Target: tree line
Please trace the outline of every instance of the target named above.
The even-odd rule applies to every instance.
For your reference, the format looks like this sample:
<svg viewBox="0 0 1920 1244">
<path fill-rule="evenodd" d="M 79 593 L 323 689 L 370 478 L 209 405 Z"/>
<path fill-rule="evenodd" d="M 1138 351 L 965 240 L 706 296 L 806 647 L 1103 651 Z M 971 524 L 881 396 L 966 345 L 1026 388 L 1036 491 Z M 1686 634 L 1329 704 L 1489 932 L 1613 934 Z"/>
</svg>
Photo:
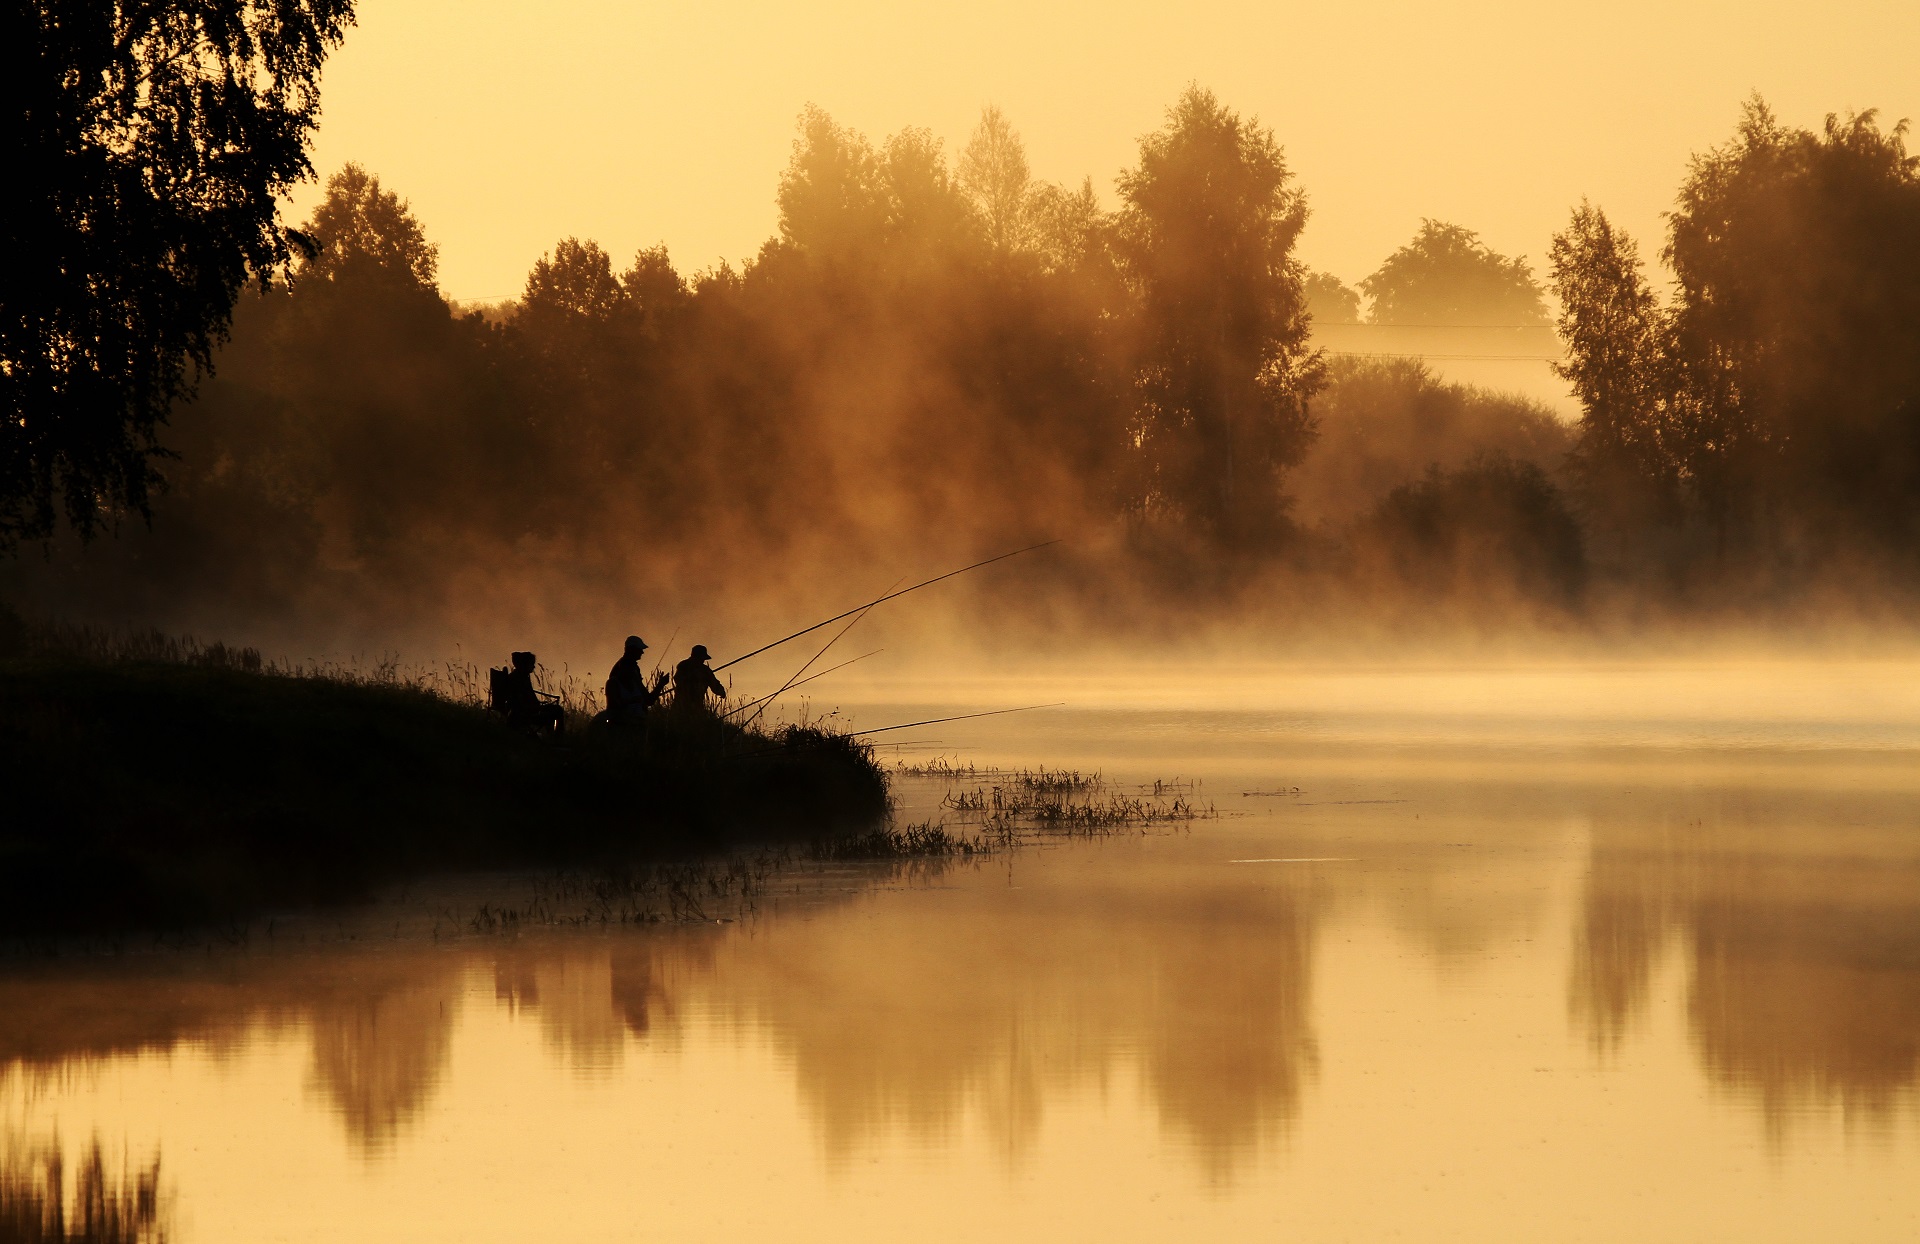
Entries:
<svg viewBox="0 0 1920 1244">
<path fill-rule="evenodd" d="M 1552 243 L 1545 283 L 1459 225 L 1432 220 L 1355 289 L 1298 260 L 1309 205 L 1272 131 L 1196 87 L 1184 93 L 1117 180 L 1111 209 L 1093 188 L 1035 181 L 1009 121 L 991 108 L 956 157 L 920 128 L 875 143 L 809 108 L 778 186 L 779 229 L 749 262 L 686 274 L 657 246 L 620 263 L 591 240 L 564 238 L 535 263 L 519 299 L 495 308 L 456 310 L 436 287 L 436 250 L 400 196 L 352 165 L 334 175 L 287 275 L 242 298 L 211 378 L 175 415 L 153 527 L 10 572 L 46 600 L 149 617 L 178 603 L 274 618 L 350 611 L 367 628 L 487 608 L 538 618 L 615 616 L 632 600 L 807 591 L 827 569 L 951 558 L 1064 534 L 1074 543 L 1031 608 L 1102 618 L 1206 602 L 1305 615 L 1330 602 L 1424 613 L 1431 604 L 1573 617 L 1601 594 L 1694 605 L 1737 584 L 1798 584 L 1842 561 L 1880 586 L 1912 577 L 1920 461 L 1920 192 L 1901 126 L 1883 130 L 1869 113 L 1797 132 L 1753 104 L 1731 143 L 1694 161 L 1670 219 L 1671 296 L 1655 293 L 1628 241 L 1586 204 Z M 1329 357 L 1309 340 L 1315 318 L 1377 323 L 1548 323 L 1551 292 L 1581 415 L 1571 428 L 1529 401 L 1442 383 L 1416 361 Z"/>
<path fill-rule="evenodd" d="M 1583 411 L 1569 473 L 1598 539 L 1675 579 L 1756 575 L 1788 590 L 1829 568 L 1911 580 L 1920 550 L 1920 164 L 1905 151 L 1906 121 L 1883 129 L 1872 112 L 1828 117 L 1820 133 L 1783 125 L 1757 97 L 1748 103 L 1732 141 L 1695 158 L 1676 200 L 1660 257 L 1672 275 L 1665 299 L 1647 278 L 1635 243 L 1588 203 L 1551 243 L 1551 278 L 1570 359 L 1563 368 Z"/>
</svg>

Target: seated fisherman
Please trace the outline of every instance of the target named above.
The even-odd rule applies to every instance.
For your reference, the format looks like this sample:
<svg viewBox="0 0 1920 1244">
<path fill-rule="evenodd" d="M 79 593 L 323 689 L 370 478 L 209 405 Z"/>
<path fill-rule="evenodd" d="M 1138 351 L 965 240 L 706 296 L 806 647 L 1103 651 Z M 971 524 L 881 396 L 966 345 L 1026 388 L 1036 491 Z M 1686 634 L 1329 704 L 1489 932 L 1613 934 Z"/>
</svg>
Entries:
<svg viewBox="0 0 1920 1244">
<path fill-rule="evenodd" d="M 507 687 L 507 724 L 516 729 L 537 733 L 548 730 L 557 735 L 565 732 L 565 712 L 551 697 L 544 697 L 533 686 L 532 675 L 536 665 L 536 655 L 531 652 L 514 652 L 511 656 L 511 667 Z"/>
<path fill-rule="evenodd" d="M 710 656 L 704 644 L 692 647 L 690 657 L 677 664 L 673 678 L 674 697 L 673 704 L 676 714 L 695 714 L 707 709 L 706 696 L 709 692 L 717 698 L 724 699 L 728 691 L 707 666 Z"/>
<path fill-rule="evenodd" d="M 605 720 L 614 724 L 636 724 L 644 722 L 647 711 L 663 697 L 668 676 L 663 672 L 657 673 L 650 686 L 639 666 L 639 661 L 647 646 L 639 636 L 630 636 L 626 639 L 624 654 L 613 666 L 605 685 L 606 707 Z"/>
</svg>

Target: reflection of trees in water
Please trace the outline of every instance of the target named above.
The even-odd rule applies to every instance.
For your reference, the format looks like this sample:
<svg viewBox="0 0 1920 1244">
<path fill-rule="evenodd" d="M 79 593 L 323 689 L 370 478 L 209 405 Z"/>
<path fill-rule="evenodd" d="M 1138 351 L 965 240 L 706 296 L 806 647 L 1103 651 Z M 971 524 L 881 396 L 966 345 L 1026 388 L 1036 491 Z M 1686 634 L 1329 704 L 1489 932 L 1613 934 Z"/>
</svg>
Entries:
<svg viewBox="0 0 1920 1244">
<path fill-rule="evenodd" d="M 537 1015 L 547 1047 L 579 1072 L 609 1072 L 619 1067 L 628 1035 L 678 1040 L 681 1001 L 687 976 L 699 973 L 710 959 L 716 931 L 710 927 L 658 930 L 647 936 L 624 938 L 616 942 L 513 947 L 494 954 L 495 997 L 512 1012 Z"/>
<path fill-rule="evenodd" d="M 1314 902 L 1290 891 L 1165 891 L 1151 877 L 1056 886 L 1032 902 L 996 888 L 888 893 L 837 912 L 765 925 L 664 929 L 627 937 L 476 946 L 472 956 L 420 949 L 234 960 L 214 971 L 201 964 L 148 962 L 0 984 L 0 1061 L 55 1066 L 74 1056 L 102 1056 L 192 1041 L 238 1047 L 264 1027 L 307 1031 L 312 1041 L 309 1086 L 365 1152 L 380 1152 L 425 1111 L 444 1073 L 468 965 L 490 969 L 497 999 L 538 1021 L 550 1052 L 579 1071 L 611 1071 L 635 1037 L 656 1047 L 680 1041 L 693 1010 L 759 1028 L 792 1053 L 799 1085 L 830 1156 L 841 1157 L 898 1129 L 926 1141 L 946 1139 L 973 1117 L 1016 1159 L 1038 1135 L 1045 1103 L 1133 1068 L 1169 1139 L 1194 1153 L 1209 1179 L 1222 1183 L 1296 1116 L 1317 1061 L 1307 1015 Z M 4 1016 L 51 1015 L 50 1025 L 25 1025 Z"/>
<path fill-rule="evenodd" d="M 1270 913 L 1264 922 L 1195 920 L 1171 943 L 1156 938 L 1151 955 L 1159 986 L 1152 1017 L 1155 1033 L 1147 1051 L 1147 1072 L 1164 1126 L 1181 1136 L 1199 1156 L 1211 1181 L 1228 1182 L 1238 1160 L 1299 1114 L 1304 1082 L 1318 1070 L 1317 1047 L 1308 1022 L 1311 940 L 1310 919 L 1295 906 Z"/>
<path fill-rule="evenodd" d="M 370 1151 L 382 1148 L 425 1108 L 444 1070 L 460 997 L 461 962 L 435 951 L 410 948 L 385 953 L 205 957 L 198 955 L 138 957 L 102 962 L 66 961 L 0 978 L 0 1066 L 39 1074 L 78 1062 L 196 1043 L 217 1058 L 236 1054 L 261 1031 L 306 1030 L 311 1042 L 309 1090 L 333 1108 L 355 1143 Z"/>
<path fill-rule="evenodd" d="M 525 1012 L 537 1017 L 547 1048 L 578 1072 L 605 1073 L 618 1068 L 623 1054 L 625 1027 L 612 1010 L 612 983 L 609 959 L 604 947 L 593 947 L 586 953 L 557 953 L 550 947 L 541 950 L 514 947 L 498 955 L 494 963 L 495 997 L 513 1013 Z"/>
<path fill-rule="evenodd" d="M 0 1240 L 8 1244 L 139 1244 L 167 1239 L 166 1218 L 161 1198 L 158 1157 L 149 1166 L 116 1175 L 108 1171 L 98 1139 L 81 1155 L 70 1184 L 65 1156 L 56 1142 L 37 1145 L 8 1144 L 0 1153 Z"/>
<path fill-rule="evenodd" d="M 314 1006 L 310 1020 L 312 1047 L 310 1091 L 328 1101 L 356 1143 L 369 1151 L 384 1148 L 421 1112 L 444 1073 L 459 1001 L 456 983 L 442 976 L 417 983 L 395 984 L 363 996 L 337 999 L 332 1005 Z"/>
<path fill-rule="evenodd" d="M 1047 1100 L 1079 1086 L 1105 1086 L 1115 1069 L 1133 1064 L 1168 1134 L 1195 1154 L 1210 1179 L 1221 1183 L 1296 1116 L 1317 1060 L 1307 1017 L 1312 918 L 1303 899 L 1270 892 L 1169 893 L 1141 885 L 1123 894 L 1062 888 L 1030 902 L 1015 890 L 883 896 L 850 918 L 790 923 L 771 936 L 731 938 L 720 944 L 701 999 L 723 1014 L 755 1024 L 792 1052 L 800 1088 L 830 1158 L 840 1159 L 896 1130 L 927 1143 L 948 1140 L 974 1114 L 1013 1161 L 1034 1142 Z"/>
<path fill-rule="evenodd" d="M 1758 1101 L 1771 1131 L 1781 1130 L 1794 1112 L 1839 1107 L 1851 1115 L 1885 1116 L 1920 1086 L 1920 860 L 1898 838 L 1906 832 L 1905 812 L 1895 803 L 1831 795 L 1708 801 L 1662 826 L 1653 815 L 1598 828 L 1578 937 L 1571 996 L 1574 1015 L 1600 1049 L 1617 1046 L 1645 1009 L 1656 963 L 1669 945 L 1679 946 L 1690 968 L 1688 1019 L 1699 1060 L 1716 1083 Z"/>
</svg>

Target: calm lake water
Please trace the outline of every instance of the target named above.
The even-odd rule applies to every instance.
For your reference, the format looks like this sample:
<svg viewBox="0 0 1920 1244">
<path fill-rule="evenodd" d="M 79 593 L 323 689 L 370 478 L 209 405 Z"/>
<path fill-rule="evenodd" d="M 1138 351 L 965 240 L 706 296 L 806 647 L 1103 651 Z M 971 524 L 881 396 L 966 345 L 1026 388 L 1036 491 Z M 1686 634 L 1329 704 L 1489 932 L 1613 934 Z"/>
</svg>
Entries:
<svg viewBox="0 0 1920 1244">
<path fill-rule="evenodd" d="M 286 923 L 239 944 L 0 964 L 0 1100 L 11 1145 L 103 1146 L 110 1166 L 158 1163 L 176 1240 L 1045 1240 L 1900 1241 L 1920 1232 L 1920 667 L 1870 664 L 1295 672 L 1057 688 L 913 688 L 849 711 L 864 726 L 1045 697 L 1072 707 L 912 731 L 903 757 L 1098 769 L 1118 787 L 1180 778 L 1219 818 L 916 868 L 810 866 L 777 875 L 731 923 L 478 933 L 468 915 L 524 881 L 472 880 L 421 890 L 351 918 Z M 903 779 L 903 816 L 936 816 L 944 781 Z"/>
</svg>

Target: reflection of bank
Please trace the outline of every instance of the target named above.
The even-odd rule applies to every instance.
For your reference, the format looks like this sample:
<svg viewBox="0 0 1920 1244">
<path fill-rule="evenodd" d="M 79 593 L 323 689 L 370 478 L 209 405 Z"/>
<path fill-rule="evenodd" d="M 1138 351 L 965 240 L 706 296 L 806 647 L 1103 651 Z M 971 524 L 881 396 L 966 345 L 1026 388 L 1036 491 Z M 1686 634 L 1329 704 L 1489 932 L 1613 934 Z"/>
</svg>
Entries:
<svg viewBox="0 0 1920 1244">
<path fill-rule="evenodd" d="M 1920 1087 L 1920 849 L 1909 841 L 1911 796 L 1834 792 L 1700 795 L 1685 805 L 1666 792 L 1660 808 L 1622 805 L 1598 825 L 1573 970 L 1571 1001 L 1576 1020 L 1602 1050 L 1620 1045 L 1643 1019 L 1657 965 L 1670 948 L 1678 948 L 1689 972 L 1687 1017 L 1699 1062 L 1717 1084 L 1759 1105 L 1770 1131 L 1779 1136 L 1796 1113 L 1840 1108 L 1850 1118 L 1885 1117 Z"/>
</svg>

